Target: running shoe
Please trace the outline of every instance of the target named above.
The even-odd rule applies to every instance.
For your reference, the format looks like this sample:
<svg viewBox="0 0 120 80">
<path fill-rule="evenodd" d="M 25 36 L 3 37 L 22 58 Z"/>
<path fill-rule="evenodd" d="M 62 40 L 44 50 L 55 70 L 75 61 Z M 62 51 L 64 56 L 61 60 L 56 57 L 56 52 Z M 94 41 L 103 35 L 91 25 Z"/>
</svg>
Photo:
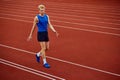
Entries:
<svg viewBox="0 0 120 80">
<path fill-rule="evenodd" d="M 36 60 L 39 64 L 40 60 L 40 56 L 37 56 L 37 53 L 36 56 Z"/>
<path fill-rule="evenodd" d="M 46 68 L 50 68 L 50 65 L 47 63 L 46 62 L 43 66 Z"/>
</svg>

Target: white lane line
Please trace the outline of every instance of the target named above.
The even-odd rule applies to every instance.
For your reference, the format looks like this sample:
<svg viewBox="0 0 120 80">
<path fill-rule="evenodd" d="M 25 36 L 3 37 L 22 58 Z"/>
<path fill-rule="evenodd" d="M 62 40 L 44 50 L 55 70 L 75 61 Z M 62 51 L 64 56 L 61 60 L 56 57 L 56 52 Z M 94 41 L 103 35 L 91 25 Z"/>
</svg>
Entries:
<svg viewBox="0 0 120 80">
<path fill-rule="evenodd" d="M 24 20 L 16 18 L 15 20 L 14 18 L 2 17 L 0 15 L 0 18 L 5 19 L 11 20 L 24 22 L 29 23 L 33 23 L 33 21 Z"/>
<path fill-rule="evenodd" d="M 51 80 L 55 80 L 55 79 L 41 74 L 28 70 L 14 65 L 4 62 L 3 63 L 0 59 L 0 63 L 13 67 L 27 72 L 40 76 Z"/>
<path fill-rule="evenodd" d="M 51 20 L 51 21 L 63 23 L 75 25 L 79 26 L 77 25 L 82 26 L 80 25 L 84 26 L 88 26 L 100 28 L 110 29 L 115 30 L 120 30 L 120 28 L 115 28 L 102 26 L 91 24 L 89 24 L 85 23 L 87 24 L 81 23 L 74 23 L 76 22 L 73 23 L 65 21 L 53 20 Z M 18 15 L 12 14 L 0 13 L 1 15 L 5 15 L 10 16 L 19 17 L 26 18 L 33 19 L 33 17 L 29 17 Z M 63 20 L 64 20 L 64 19 L 63 18 Z"/>
<path fill-rule="evenodd" d="M 53 25 L 56 27 L 64 28 L 67 29 L 78 30 L 82 31 L 91 32 L 103 34 L 116 36 L 120 37 L 120 34 L 107 32 L 98 31 L 87 29 L 76 28 L 63 26 L 57 25 Z M 24 20 L 18 19 L 8 18 L 4 17 L 0 17 L 0 18 L 5 19 L 13 20 L 18 21 L 30 23 L 34 23 L 31 21 Z"/>
<path fill-rule="evenodd" d="M 54 6 L 52 4 L 48 4 L 48 3 L 46 4 L 47 6 L 51 6 L 52 5 L 53 7 L 50 7 L 50 9 L 56 9 L 56 8 L 59 8 L 60 6 L 63 8 L 60 8 L 60 10 L 69 10 L 70 8 L 71 7 L 74 8 L 74 9 L 71 10 L 71 11 L 78 11 L 78 9 L 84 9 L 85 7 L 84 6 L 86 6 L 86 5 L 81 6 L 82 4 L 77 6 L 77 7 L 75 8 L 75 6 L 69 6 L 68 4 L 67 6 L 61 6 L 60 4 L 59 7 L 57 7 L 58 6 L 58 4 L 54 4 Z M 87 9 L 89 9 L 90 11 L 95 9 L 96 10 L 96 9 L 99 9 L 101 12 L 105 12 L 109 10 L 111 10 L 112 11 L 112 13 L 116 13 L 115 10 L 117 11 L 118 14 L 119 11 L 118 10 L 117 8 L 113 8 L 112 6 L 111 8 L 107 9 L 104 8 L 100 10 L 100 7 L 99 8 L 96 8 L 96 6 L 94 8 L 91 8 L 89 6 L 87 6 Z M 27 6 L 22 5 L 23 3 L 22 4 L 19 4 L 16 6 L 21 7 L 22 6 L 26 8 L 29 8 Z M 8 5 L 13 5 L 14 3 L 7 3 Z M 33 5 L 33 6 L 36 6 L 36 5 Z M 33 8 L 33 7 L 30 7 L 30 8 Z M 38 3 L 37 5 L 39 5 Z M 54 7 L 56 5 L 56 7 Z M 32 3 L 33 4 L 33 3 Z M 53 7 L 54 7 L 54 8 Z M 112 8 L 113 8 L 113 9 Z M 88 10 L 87 11 L 88 11 Z"/>
<path fill-rule="evenodd" d="M 22 68 L 27 69 L 31 71 L 36 72 L 43 75 L 51 77 L 56 79 L 65 80 L 64 78 L 61 78 L 57 76 L 46 73 L 35 69 L 24 66 L 16 63 L 14 63 L 10 61 L 0 58 L 0 60 L 11 64 Z"/>
<path fill-rule="evenodd" d="M 28 16 L 31 15 L 31 16 L 35 16 L 36 14 L 35 14 L 35 11 L 21 10 L 19 9 L 19 11 L 21 11 L 19 12 L 20 14 L 23 14 L 23 15 L 28 15 Z M 106 23 L 106 24 L 110 24 L 110 25 L 120 25 L 120 23 L 105 22 L 105 21 L 96 21 L 96 20 L 91 20 L 91 22 L 95 22 L 95 23 Z M 2 8 L 0 11 L 2 12 L 3 11 L 9 13 L 9 12 L 15 14 L 15 13 L 18 13 L 18 12 L 14 12 L 14 10 L 16 10 L 16 9 L 8 9 L 8 8 Z M 80 20 L 80 19 L 83 21 L 89 21 L 87 19 L 81 19 L 81 18 L 71 18 L 71 17 L 67 17 L 67 20 L 77 20 L 77 21 Z M 59 16 L 50 16 L 54 18 L 55 17 L 56 18 L 66 19 L 66 18 L 63 17 L 59 17 Z M 47 13 L 51 15 L 59 15 L 54 13 Z M 87 18 L 87 16 L 82 17 L 82 18 Z M 24 12 L 24 13 L 20 13 L 20 12 Z M 29 14 L 29 13 L 33 13 L 33 14 Z M 11 10 L 13 10 L 12 12 Z M 74 15 L 72 15 L 74 17 Z M 92 17 L 91 19 L 93 19 Z M 113 18 L 111 18 L 112 20 Z M 117 20 L 117 19 L 114 19 Z M 75 16 L 77 16 L 75 15 Z M 2 9 L 3 9 L 3 10 Z M 10 11 L 11 11 L 11 12 Z"/>
<path fill-rule="evenodd" d="M 65 23 L 73 25 L 85 26 L 89 26 L 99 28 L 109 29 L 116 30 L 120 30 L 120 28 L 107 27 L 103 26 L 96 25 L 92 24 L 89 24 L 85 23 L 87 24 L 83 23 L 74 23 L 76 22 L 73 23 L 65 21 L 52 20 L 50 21 L 58 22 Z M 64 19 L 63 18 L 63 20 L 64 20 Z"/>
<path fill-rule="evenodd" d="M 60 59 L 48 56 L 47 57 L 47 58 L 57 61 L 58 61 L 69 64 L 76 66 L 81 67 L 92 70 L 99 72 L 100 72 L 111 75 L 116 76 L 120 76 L 120 74 L 115 73 L 103 70 L 92 67 L 86 66 L 87 65 L 83 65 L 76 63 L 72 62 Z M 3 47 L 15 50 L 27 53 L 34 54 L 35 56 L 36 53 L 29 51 L 17 48 L 6 45 L 2 44 L 0 44 L 1 47 Z"/>
<path fill-rule="evenodd" d="M 58 25 L 53 25 L 56 27 L 64 28 L 69 29 L 77 30 L 89 32 L 99 33 L 103 34 L 116 36 L 120 37 L 120 34 L 116 33 L 107 32 L 97 31 L 88 29 L 84 29 L 71 27 L 67 27 Z"/>
</svg>

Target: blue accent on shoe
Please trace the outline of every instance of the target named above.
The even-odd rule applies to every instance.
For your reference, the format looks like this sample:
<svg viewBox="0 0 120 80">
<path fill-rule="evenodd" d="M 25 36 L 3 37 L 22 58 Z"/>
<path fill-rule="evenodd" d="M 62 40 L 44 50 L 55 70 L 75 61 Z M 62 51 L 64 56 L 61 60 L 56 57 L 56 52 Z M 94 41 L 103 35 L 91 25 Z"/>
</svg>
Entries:
<svg viewBox="0 0 120 80">
<path fill-rule="evenodd" d="M 47 63 L 46 62 L 43 66 L 46 68 L 50 68 L 50 65 Z"/>
<path fill-rule="evenodd" d="M 40 56 L 37 56 L 37 53 L 36 56 L 36 60 L 39 64 L 40 60 Z"/>
</svg>

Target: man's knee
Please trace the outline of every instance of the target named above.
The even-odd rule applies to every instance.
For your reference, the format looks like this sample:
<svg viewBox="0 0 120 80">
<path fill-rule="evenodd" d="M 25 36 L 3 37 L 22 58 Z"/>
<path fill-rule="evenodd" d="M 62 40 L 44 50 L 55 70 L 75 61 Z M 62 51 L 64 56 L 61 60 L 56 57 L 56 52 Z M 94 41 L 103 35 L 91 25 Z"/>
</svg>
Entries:
<svg viewBox="0 0 120 80">
<path fill-rule="evenodd" d="M 46 49 L 46 47 L 43 47 L 42 50 L 45 51 Z"/>
</svg>

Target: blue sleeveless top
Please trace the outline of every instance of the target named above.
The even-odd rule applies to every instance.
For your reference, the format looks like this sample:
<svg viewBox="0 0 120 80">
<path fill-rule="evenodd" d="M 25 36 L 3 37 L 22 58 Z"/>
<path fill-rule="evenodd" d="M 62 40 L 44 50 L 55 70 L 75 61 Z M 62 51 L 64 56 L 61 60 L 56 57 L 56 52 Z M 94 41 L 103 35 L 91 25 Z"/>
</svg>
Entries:
<svg viewBox="0 0 120 80">
<path fill-rule="evenodd" d="M 45 13 L 43 16 L 40 16 L 39 14 L 37 15 L 38 21 L 37 25 L 38 27 L 38 32 L 42 32 L 47 31 L 48 27 L 48 17 Z"/>
</svg>

